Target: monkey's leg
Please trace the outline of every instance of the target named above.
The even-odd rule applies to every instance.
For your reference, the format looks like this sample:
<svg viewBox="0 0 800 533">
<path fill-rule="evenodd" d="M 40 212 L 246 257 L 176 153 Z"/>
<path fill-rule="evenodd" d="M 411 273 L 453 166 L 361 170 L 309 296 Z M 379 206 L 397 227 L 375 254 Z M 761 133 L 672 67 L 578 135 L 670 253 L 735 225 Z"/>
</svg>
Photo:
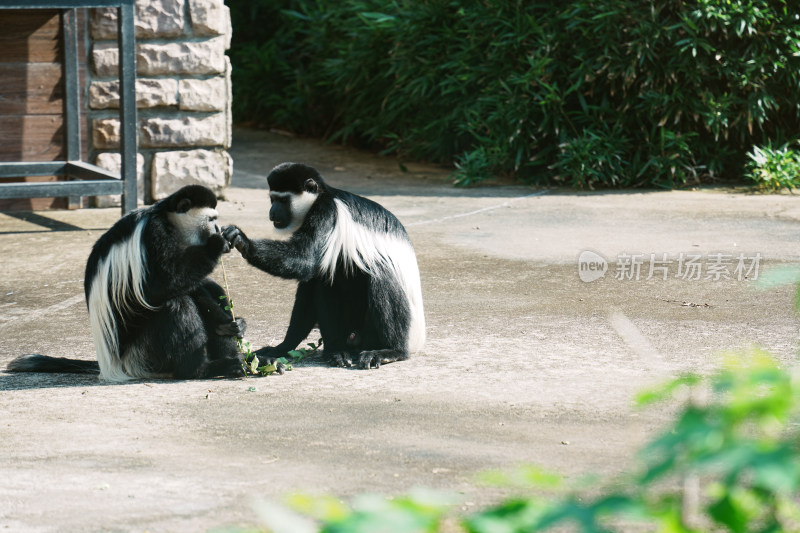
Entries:
<svg viewBox="0 0 800 533">
<path fill-rule="evenodd" d="M 129 375 L 140 377 L 159 377 L 170 376 L 174 379 L 197 379 L 223 375 L 230 377 L 243 375 L 235 339 L 231 337 L 218 337 L 213 334 L 213 326 L 207 326 L 195 301 L 189 294 L 169 300 L 142 325 L 132 346 L 126 350 L 124 364 Z"/>
<path fill-rule="evenodd" d="M 203 366 L 202 377 L 206 378 L 211 377 L 242 377 L 245 375 L 243 370 L 241 357 L 234 355 L 230 355 L 232 356 L 209 361 L 206 365 Z M 238 353 L 238 347 L 234 346 L 237 355 Z"/>
<path fill-rule="evenodd" d="M 408 301 L 403 290 L 395 280 L 374 280 L 370 283 L 368 309 L 364 338 L 370 340 L 363 343 L 364 350 L 358 354 L 358 367 L 363 369 L 378 368 L 383 364 L 409 359 L 408 340 L 411 317 Z"/>
<path fill-rule="evenodd" d="M 348 292 L 348 285 L 335 282 L 333 287 L 321 282 L 315 295 L 315 302 L 319 327 L 323 340 L 323 357 L 329 360 L 331 366 L 346 367 L 353 366 L 352 356 L 353 348 L 347 346 L 349 335 L 355 331 L 353 327 L 358 325 L 350 323 L 348 319 L 350 303 L 360 297 L 356 292 Z"/>
<path fill-rule="evenodd" d="M 231 311 L 224 308 L 231 306 L 222 287 L 210 279 L 206 279 L 191 295 L 202 318 L 207 339 L 205 349 L 206 357 L 202 357 L 199 367 L 202 377 L 222 376 L 231 377 L 238 377 L 244 374 L 242 367 L 243 363 L 237 340 L 243 338 L 246 327 L 245 319 L 239 318 L 234 319 Z"/>
</svg>

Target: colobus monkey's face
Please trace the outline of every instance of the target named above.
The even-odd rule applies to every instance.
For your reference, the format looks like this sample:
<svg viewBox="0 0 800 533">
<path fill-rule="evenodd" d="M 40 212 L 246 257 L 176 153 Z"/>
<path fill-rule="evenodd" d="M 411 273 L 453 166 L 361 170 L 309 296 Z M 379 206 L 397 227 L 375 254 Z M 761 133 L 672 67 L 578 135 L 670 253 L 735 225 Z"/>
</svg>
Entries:
<svg viewBox="0 0 800 533">
<path fill-rule="evenodd" d="M 218 215 L 216 210 L 217 200 L 212 190 L 200 185 L 188 185 L 180 189 L 168 197 L 157 202 L 152 208 L 158 213 L 163 213 L 171 226 L 181 235 L 184 245 L 189 246 L 206 244 L 210 235 L 221 232 L 217 222 Z"/>
<path fill-rule="evenodd" d="M 209 207 L 200 207 L 180 206 L 177 212 L 169 213 L 170 221 L 179 231 L 183 235 L 184 241 L 187 245 L 203 245 L 208 241 L 208 237 L 213 234 L 221 231 L 217 221 L 218 217 L 218 213 L 216 209 Z"/>
<path fill-rule="evenodd" d="M 291 192 L 270 190 L 270 197 L 271 205 L 269 213 L 269 217 L 277 231 L 288 233 L 292 233 L 301 227 L 310 208 L 316 200 L 318 195 L 318 191 L 316 183 L 309 179 L 300 192 Z"/>
<path fill-rule="evenodd" d="M 292 200 L 293 194 L 286 192 L 270 192 L 270 198 L 271 206 L 269 212 L 269 218 L 276 229 L 285 229 L 290 225 L 292 216 Z"/>
</svg>

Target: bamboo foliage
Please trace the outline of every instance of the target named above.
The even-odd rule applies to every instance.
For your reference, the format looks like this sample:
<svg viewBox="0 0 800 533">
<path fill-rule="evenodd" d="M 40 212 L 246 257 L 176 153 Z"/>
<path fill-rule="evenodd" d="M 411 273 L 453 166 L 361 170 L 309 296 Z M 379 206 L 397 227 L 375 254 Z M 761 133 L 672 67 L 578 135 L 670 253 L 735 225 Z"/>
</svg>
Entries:
<svg viewBox="0 0 800 533">
<path fill-rule="evenodd" d="M 235 29 L 232 51 L 235 111 L 239 119 L 377 149 L 404 159 L 422 159 L 454 166 L 456 182 L 466 184 L 497 176 L 509 176 L 524 182 L 577 187 L 672 187 L 743 176 L 753 147 L 792 143 L 800 134 L 800 12 L 796 2 L 774 0 L 573 0 L 562 2 L 511 0 L 468 2 L 461 0 L 229 0 Z"/>
</svg>

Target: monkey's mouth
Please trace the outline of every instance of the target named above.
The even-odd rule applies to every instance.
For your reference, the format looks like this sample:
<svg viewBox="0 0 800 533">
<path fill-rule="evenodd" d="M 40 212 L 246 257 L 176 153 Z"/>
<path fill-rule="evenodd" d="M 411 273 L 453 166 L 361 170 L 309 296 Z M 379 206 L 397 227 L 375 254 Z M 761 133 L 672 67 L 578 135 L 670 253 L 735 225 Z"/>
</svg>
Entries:
<svg viewBox="0 0 800 533">
<path fill-rule="evenodd" d="M 279 221 L 273 221 L 274 228 L 277 229 L 284 229 L 288 227 L 289 226 L 289 222 Z"/>
</svg>

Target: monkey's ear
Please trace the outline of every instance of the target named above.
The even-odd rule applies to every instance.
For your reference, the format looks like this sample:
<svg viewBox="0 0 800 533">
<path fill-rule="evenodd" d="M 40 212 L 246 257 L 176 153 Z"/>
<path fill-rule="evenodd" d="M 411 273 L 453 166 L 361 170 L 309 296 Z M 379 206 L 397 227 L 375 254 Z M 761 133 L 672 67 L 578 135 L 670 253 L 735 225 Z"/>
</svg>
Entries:
<svg viewBox="0 0 800 533">
<path fill-rule="evenodd" d="M 304 182 L 304 190 L 309 193 L 316 194 L 318 191 L 318 186 L 317 182 L 310 178 Z"/>
<path fill-rule="evenodd" d="M 184 199 L 179 200 L 176 207 L 176 213 L 186 213 L 191 208 L 192 204 L 191 200 L 187 198 L 182 198 Z"/>
</svg>

